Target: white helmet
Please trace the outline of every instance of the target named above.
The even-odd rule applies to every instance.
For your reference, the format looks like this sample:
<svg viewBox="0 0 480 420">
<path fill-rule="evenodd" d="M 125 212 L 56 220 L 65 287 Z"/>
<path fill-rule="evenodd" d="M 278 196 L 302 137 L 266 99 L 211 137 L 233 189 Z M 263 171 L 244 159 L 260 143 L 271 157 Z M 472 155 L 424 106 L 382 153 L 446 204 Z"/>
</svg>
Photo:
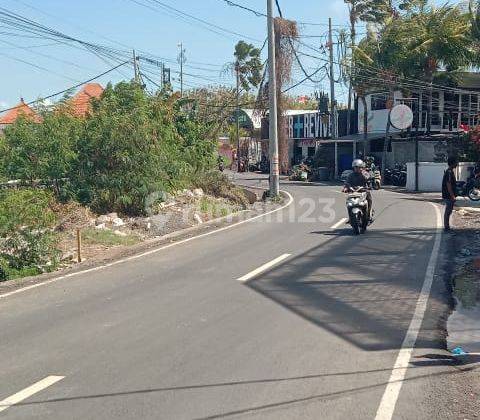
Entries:
<svg viewBox="0 0 480 420">
<path fill-rule="evenodd" d="M 358 167 L 363 168 L 365 167 L 365 164 L 363 160 L 359 159 L 354 159 L 352 163 L 352 168 Z"/>
</svg>

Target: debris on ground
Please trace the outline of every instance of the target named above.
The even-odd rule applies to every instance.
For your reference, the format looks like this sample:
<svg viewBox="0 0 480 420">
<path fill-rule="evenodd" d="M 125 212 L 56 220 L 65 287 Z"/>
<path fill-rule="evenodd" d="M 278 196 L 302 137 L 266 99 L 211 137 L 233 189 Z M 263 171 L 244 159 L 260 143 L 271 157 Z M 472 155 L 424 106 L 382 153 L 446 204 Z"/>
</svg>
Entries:
<svg viewBox="0 0 480 420">
<path fill-rule="evenodd" d="M 60 233 L 59 248 L 61 252 L 62 267 L 74 264 L 77 258 L 77 229 L 81 230 L 83 241 L 82 260 L 104 259 L 112 248 L 120 248 L 151 239 L 159 238 L 167 234 L 206 223 L 211 220 L 223 217 L 245 209 L 248 204 L 251 209 L 255 210 L 258 197 L 256 193 L 249 190 L 240 191 L 229 195 L 222 191 L 219 197 L 207 193 L 201 188 L 184 189 L 174 194 L 162 194 L 162 199 L 152 205 L 147 216 L 125 217 L 115 212 L 97 215 L 93 214 L 90 210 L 77 203 L 70 203 L 63 205 L 59 205 L 55 208 L 59 221 L 57 229 Z M 243 193 L 243 198 L 239 199 L 236 194 Z"/>
</svg>

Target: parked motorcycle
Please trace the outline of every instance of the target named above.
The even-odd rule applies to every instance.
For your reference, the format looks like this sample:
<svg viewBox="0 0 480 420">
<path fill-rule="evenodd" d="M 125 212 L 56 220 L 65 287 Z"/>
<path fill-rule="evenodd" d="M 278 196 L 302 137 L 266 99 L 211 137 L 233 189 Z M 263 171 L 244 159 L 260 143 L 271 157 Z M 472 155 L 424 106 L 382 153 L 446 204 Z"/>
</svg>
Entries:
<svg viewBox="0 0 480 420">
<path fill-rule="evenodd" d="M 406 166 L 402 165 L 396 164 L 393 169 L 390 168 L 385 170 L 384 179 L 384 183 L 388 185 L 405 186 L 407 179 L 407 175 Z"/>
<path fill-rule="evenodd" d="M 367 195 L 367 189 L 363 187 L 357 188 L 351 188 L 347 191 L 348 193 L 346 200 L 346 204 L 349 218 L 349 222 L 352 227 L 354 234 L 357 235 L 365 233 L 369 222 L 369 213 Z"/>
<path fill-rule="evenodd" d="M 263 158 L 261 159 L 259 167 L 261 172 L 264 173 L 269 173 L 270 171 L 270 164 L 269 160 L 265 158 L 264 160 Z"/>
<path fill-rule="evenodd" d="M 473 169 L 467 181 L 461 181 L 457 182 L 457 191 L 458 195 L 463 196 L 467 196 L 470 200 L 475 201 L 480 201 L 480 164 L 477 164 Z"/>
</svg>

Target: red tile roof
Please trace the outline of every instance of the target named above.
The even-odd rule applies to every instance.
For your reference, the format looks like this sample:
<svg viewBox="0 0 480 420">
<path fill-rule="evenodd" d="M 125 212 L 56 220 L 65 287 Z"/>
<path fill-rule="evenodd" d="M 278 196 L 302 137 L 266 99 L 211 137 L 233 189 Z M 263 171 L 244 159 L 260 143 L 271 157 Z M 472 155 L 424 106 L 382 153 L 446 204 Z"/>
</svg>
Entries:
<svg viewBox="0 0 480 420">
<path fill-rule="evenodd" d="M 20 115 L 31 116 L 35 122 L 40 122 L 41 120 L 40 116 L 36 114 L 36 112 L 26 104 L 22 98 L 19 104 L 12 109 L 8 111 L 2 116 L 0 118 L 0 124 L 13 124 Z"/>
<path fill-rule="evenodd" d="M 72 108 L 75 115 L 84 117 L 90 110 L 90 102 L 92 98 L 99 98 L 104 90 L 100 84 L 96 83 L 87 83 L 72 99 Z"/>
</svg>

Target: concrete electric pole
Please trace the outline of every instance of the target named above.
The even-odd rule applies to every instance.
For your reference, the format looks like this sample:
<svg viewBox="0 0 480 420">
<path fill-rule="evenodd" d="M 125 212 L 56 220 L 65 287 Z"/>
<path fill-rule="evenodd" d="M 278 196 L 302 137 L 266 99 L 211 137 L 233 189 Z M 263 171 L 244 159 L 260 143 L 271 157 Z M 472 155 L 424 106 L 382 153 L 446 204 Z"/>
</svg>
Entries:
<svg viewBox="0 0 480 420">
<path fill-rule="evenodd" d="M 331 115 L 331 133 L 332 139 L 336 139 L 337 135 L 336 128 L 337 128 L 335 119 L 336 117 L 335 89 L 334 73 L 333 50 L 332 22 L 331 18 L 329 18 L 329 51 L 330 73 L 330 99 L 331 103 L 330 107 Z"/>
<path fill-rule="evenodd" d="M 178 57 L 178 61 L 180 65 L 180 71 L 181 97 L 183 97 L 183 65 L 185 64 L 186 60 L 185 54 L 185 50 L 183 47 L 183 43 L 178 44 L 178 45 L 180 48 L 180 52 Z"/>
<path fill-rule="evenodd" d="M 239 88 L 240 83 L 239 68 L 239 64 L 238 59 L 235 64 L 236 80 L 236 131 L 237 153 L 237 170 L 239 173 L 241 168 L 240 153 L 240 131 L 239 114 L 240 110 L 239 103 L 239 92 L 240 86 Z"/>
<path fill-rule="evenodd" d="M 140 78 L 138 66 L 138 58 L 137 58 L 135 50 L 133 50 L 133 58 L 134 74 L 134 78 L 135 82 L 140 83 Z"/>
<path fill-rule="evenodd" d="M 270 197 L 276 197 L 279 193 L 279 159 L 278 146 L 277 91 L 276 73 L 275 52 L 275 38 L 273 14 L 273 0 L 267 0 L 267 16 L 268 38 L 268 55 L 269 77 L 269 144 L 270 166 Z"/>
</svg>

